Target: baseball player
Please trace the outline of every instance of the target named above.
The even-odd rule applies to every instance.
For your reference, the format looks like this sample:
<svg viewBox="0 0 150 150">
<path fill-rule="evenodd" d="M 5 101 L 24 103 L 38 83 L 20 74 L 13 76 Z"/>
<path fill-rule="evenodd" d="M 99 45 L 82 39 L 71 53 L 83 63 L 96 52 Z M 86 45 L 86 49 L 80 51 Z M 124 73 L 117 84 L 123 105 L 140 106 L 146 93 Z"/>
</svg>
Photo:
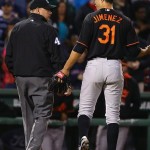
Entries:
<svg viewBox="0 0 150 150">
<path fill-rule="evenodd" d="M 149 47 L 142 49 L 138 47 L 138 40 L 130 19 L 119 13 L 113 9 L 113 0 L 95 0 L 95 4 L 97 8 L 95 12 L 88 14 L 84 20 L 80 34 L 79 39 L 76 44 L 71 53 L 71 54 L 64 67 L 60 72 L 65 75 L 69 74 L 71 68 L 86 49 L 88 50 L 87 58 L 88 60 L 83 77 L 82 86 L 81 88 L 80 99 L 78 118 L 79 135 L 81 139 L 79 150 L 89 150 L 89 142 L 87 138 L 88 134 L 88 130 L 90 125 L 90 121 L 92 118 L 96 103 L 103 87 L 106 103 L 106 114 L 105 112 L 107 127 L 107 132 L 108 150 L 115 150 L 118 136 L 119 128 L 119 120 L 120 102 L 122 93 L 123 85 L 123 76 L 122 72 L 121 59 L 127 56 L 134 57 L 145 55 L 150 51 Z"/>
</svg>

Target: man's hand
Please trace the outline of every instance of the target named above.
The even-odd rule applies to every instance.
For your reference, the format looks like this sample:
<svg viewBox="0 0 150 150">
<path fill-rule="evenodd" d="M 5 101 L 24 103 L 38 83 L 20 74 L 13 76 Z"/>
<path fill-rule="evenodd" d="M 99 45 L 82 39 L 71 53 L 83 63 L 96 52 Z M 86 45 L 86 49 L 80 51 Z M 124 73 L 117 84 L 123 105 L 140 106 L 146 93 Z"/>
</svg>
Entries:
<svg viewBox="0 0 150 150">
<path fill-rule="evenodd" d="M 139 53 L 138 58 L 143 57 L 147 55 L 150 55 L 150 45 L 148 45 L 148 46 L 143 49 L 144 48 L 140 48 L 141 50 L 140 55 Z"/>
</svg>

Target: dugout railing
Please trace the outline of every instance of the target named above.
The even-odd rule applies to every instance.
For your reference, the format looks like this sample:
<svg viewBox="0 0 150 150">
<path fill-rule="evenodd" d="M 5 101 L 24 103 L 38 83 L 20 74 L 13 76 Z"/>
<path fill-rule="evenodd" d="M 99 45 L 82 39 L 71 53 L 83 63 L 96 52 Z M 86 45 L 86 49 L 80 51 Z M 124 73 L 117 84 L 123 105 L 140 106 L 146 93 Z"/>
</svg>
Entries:
<svg viewBox="0 0 150 150">
<path fill-rule="evenodd" d="M 120 123 L 121 126 L 136 126 L 147 127 L 147 150 L 150 150 L 150 92 L 146 92 L 141 94 L 141 101 L 142 99 L 141 108 L 140 106 L 141 111 L 143 111 L 147 113 L 148 117 L 145 119 L 129 119 L 121 120 Z M 18 101 L 18 95 L 16 90 L 14 89 L 0 89 L 0 100 L 6 103 L 7 105 L 15 107 L 19 106 Z M 13 118 L 5 117 L 0 117 L 0 125 L 22 125 L 22 118 L 20 117 Z M 77 119 L 73 119 L 69 118 L 67 122 L 54 121 L 50 121 L 49 124 L 55 125 L 59 125 L 58 126 L 63 124 L 67 126 L 77 126 Z M 91 123 L 91 126 L 106 125 L 105 120 L 106 119 L 93 119 Z M 79 96 L 79 92 L 80 91 L 76 90 L 74 91 L 73 92 L 74 96 L 77 97 Z"/>
</svg>

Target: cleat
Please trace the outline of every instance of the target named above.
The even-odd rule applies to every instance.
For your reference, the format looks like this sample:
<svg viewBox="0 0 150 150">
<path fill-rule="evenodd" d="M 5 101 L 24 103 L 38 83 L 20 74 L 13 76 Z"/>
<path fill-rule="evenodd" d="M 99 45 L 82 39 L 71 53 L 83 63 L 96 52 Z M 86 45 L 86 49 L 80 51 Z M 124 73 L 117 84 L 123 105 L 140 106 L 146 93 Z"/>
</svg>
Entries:
<svg viewBox="0 0 150 150">
<path fill-rule="evenodd" d="M 81 144 L 79 148 L 79 150 L 89 150 L 89 142 L 86 136 L 83 136 L 81 139 Z"/>
</svg>

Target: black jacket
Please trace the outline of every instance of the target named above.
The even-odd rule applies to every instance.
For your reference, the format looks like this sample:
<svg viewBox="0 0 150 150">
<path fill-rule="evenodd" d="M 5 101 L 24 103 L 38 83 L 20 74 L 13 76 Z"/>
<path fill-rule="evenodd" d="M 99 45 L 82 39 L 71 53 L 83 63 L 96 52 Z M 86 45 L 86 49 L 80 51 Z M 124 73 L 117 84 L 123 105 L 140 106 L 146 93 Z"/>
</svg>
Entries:
<svg viewBox="0 0 150 150">
<path fill-rule="evenodd" d="M 49 77 L 53 75 L 57 70 L 61 69 L 62 64 L 62 60 L 60 55 L 59 46 L 60 48 L 60 43 L 57 37 L 57 34 L 55 30 L 52 26 L 48 24 L 46 20 L 43 16 L 36 14 L 31 14 L 28 19 L 22 21 L 16 24 L 12 32 L 7 46 L 6 59 L 6 63 L 10 72 L 11 72 L 16 76 L 22 76 L 29 77 L 33 76 L 38 77 Z"/>
</svg>

